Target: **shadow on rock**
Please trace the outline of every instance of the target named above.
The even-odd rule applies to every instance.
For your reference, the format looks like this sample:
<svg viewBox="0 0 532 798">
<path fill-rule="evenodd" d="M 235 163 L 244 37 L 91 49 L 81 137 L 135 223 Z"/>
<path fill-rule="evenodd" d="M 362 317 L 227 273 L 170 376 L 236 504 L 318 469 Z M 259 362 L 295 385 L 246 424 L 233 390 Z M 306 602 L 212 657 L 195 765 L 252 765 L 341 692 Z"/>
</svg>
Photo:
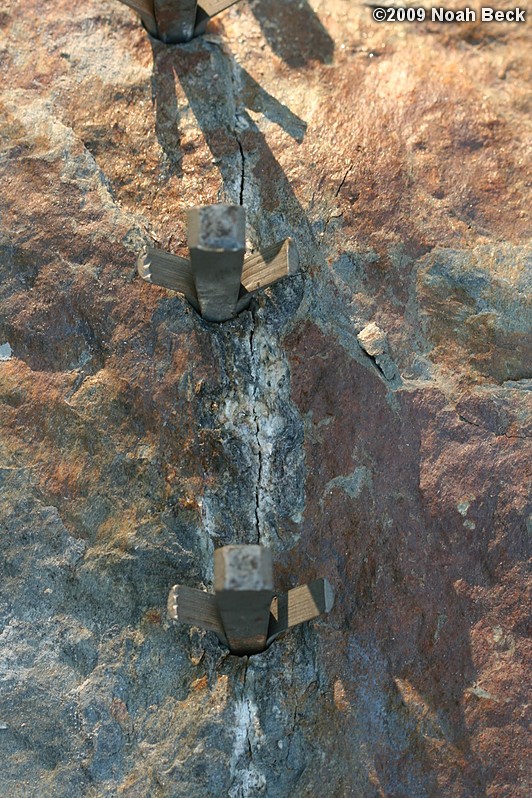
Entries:
<svg viewBox="0 0 532 798">
<path fill-rule="evenodd" d="M 254 0 L 250 5 L 251 10 L 259 23 L 265 37 L 274 53 L 284 60 L 292 68 L 302 67 L 314 60 L 324 63 L 332 62 L 334 50 L 334 43 L 317 16 L 306 0 Z"/>
<path fill-rule="evenodd" d="M 301 253 L 314 243 L 310 225 L 288 179 L 273 155 L 263 135 L 247 110 L 263 114 L 299 143 L 303 140 L 307 124 L 287 107 L 269 94 L 216 43 L 198 39 L 184 46 L 169 47 L 152 39 L 154 65 L 152 82 L 157 134 L 162 148 L 176 173 L 181 175 L 181 160 L 188 152 L 182 148 L 180 126 L 185 123 L 180 113 L 178 97 L 181 89 L 213 156 L 212 161 L 221 172 L 225 192 L 230 201 L 245 205 L 249 213 L 248 220 L 258 234 L 259 244 L 277 240 L 284 235 L 292 235 L 296 240 Z"/>
</svg>

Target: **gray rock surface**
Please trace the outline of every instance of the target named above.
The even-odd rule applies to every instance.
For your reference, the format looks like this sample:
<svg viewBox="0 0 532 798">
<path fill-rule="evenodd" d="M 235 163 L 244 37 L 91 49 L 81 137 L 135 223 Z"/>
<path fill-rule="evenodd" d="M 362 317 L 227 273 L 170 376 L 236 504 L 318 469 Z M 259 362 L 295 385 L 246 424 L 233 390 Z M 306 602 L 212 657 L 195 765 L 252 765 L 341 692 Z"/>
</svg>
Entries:
<svg viewBox="0 0 532 798">
<path fill-rule="evenodd" d="M 205 37 L 172 48 L 149 39 L 132 12 L 116 1 L 7 0 L 0 15 L 2 64 L 0 267 L 0 794 L 9 798 L 304 798 L 527 798 L 527 548 L 531 327 L 527 177 L 530 55 L 527 25 L 376 25 L 369 8 L 346 0 L 249 0 L 216 18 Z M 187 207 L 223 201 L 247 206 L 249 250 L 292 236 L 300 252 L 303 271 L 271 288 L 234 321 L 208 325 L 178 296 L 135 277 L 135 258 L 146 242 L 185 255 Z M 280 589 L 323 576 L 333 583 L 337 598 L 332 614 L 288 633 L 264 654 L 247 659 L 229 656 L 213 635 L 169 624 L 164 613 L 168 591 L 175 582 L 211 589 L 213 549 L 223 544 L 258 542 L 271 547 Z M 382 331 L 383 353 L 359 345 L 367 326 Z M 376 359 L 386 352 L 386 374 Z"/>
</svg>

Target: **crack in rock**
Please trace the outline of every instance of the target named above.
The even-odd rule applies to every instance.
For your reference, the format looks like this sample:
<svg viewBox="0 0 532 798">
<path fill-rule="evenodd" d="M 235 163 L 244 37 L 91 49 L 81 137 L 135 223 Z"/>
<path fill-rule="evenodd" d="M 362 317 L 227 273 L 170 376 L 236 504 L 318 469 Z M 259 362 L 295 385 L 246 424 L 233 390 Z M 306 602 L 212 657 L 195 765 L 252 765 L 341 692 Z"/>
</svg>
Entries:
<svg viewBox="0 0 532 798">
<path fill-rule="evenodd" d="M 261 485 L 263 477 L 263 461 L 260 434 L 261 433 L 259 419 L 257 412 L 257 373 L 256 352 L 254 347 L 255 315 L 252 310 L 252 317 L 253 321 L 250 332 L 249 342 L 252 366 L 253 390 L 253 418 L 255 423 L 256 433 L 256 443 L 258 462 L 258 469 L 255 494 L 255 514 L 257 533 L 257 543 L 261 543 L 261 537 L 260 516 L 259 509 L 261 497 Z"/>
<path fill-rule="evenodd" d="M 221 381 L 215 401 L 210 396 L 211 419 L 209 423 L 219 433 L 224 455 L 215 488 L 208 488 L 203 497 L 204 525 L 208 525 L 210 537 L 216 539 L 219 545 L 241 542 L 257 542 L 267 545 L 292 545 L 297 533 L 292 529 L 300 522 L 304 506 L 304 472 L 303 423 L 291 400 L 288 364 L 274 320 L 270 318 L 270 306 L 263 310 L 258 308 L 240 315 L 238 319 L 224 325 L 212 333 Z"/>
<path fill-rule="evenodd" d="M 227 51 L 218 41 L 206 40 L 207 46 L 212 45 L 221 58 L 221 68 L 226 72 L 227 100 L 227 106 L 228 110 L 226 118 L 231 133 L 234 137 L 240 154 L 240 173 L 235 185 L 238 196 L 238 204 L 244 205 L 246 158 L 243 144 L 240 137 L 240 131 L 247 128 L 245 109 L 241 99 L 243 94 L 239 68 L 232 54 Z"/>
<path fill-rule="evenodd" d="M 235 59 L 229 54 L 223 53 L 228 60 L 231 73 L 231 83 L 233 92 L 234 116 L 234 127 L 233 132 L 240 152 L 241 160 L 241 170 L 240 181 L 239 202 L 240 206 L 244 204 L 245 171 L 246 161 L 244 149 L 239 134 L 239 129 L 243 126 L 238 117 L 243 114 L 244 110 L 241 100 L 242 94 L 242 87 L 239 73 Z"/>
<path fill-rule="evenodd" d="M 232 785 L 228 792 L 229 798 L 251 798 L 258 794 L 264 793 L 266 785 L 266 777 L 253 761 L 254 750 L 262 733 L 259 722 L 257 705 L 252 697 L 243 695 L 243 697 L 235 701 L 234 714 L 234 744 L 230 762 L 230 769 L 232 780 Z"/>
</svg>

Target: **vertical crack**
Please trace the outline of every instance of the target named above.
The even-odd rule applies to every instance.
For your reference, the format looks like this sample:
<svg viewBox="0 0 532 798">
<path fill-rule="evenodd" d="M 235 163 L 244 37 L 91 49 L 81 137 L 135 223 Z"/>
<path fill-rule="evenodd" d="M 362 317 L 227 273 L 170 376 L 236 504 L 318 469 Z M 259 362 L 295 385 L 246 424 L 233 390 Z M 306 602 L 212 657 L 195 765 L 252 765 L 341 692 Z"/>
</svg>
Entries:
<svg viewBox="0 0 532 798">
<path fill-rule="evenodd" d="M 263 464 L 260 437 L 260 424 L 257 409 L 258 381 L 259 365 L 254 343 L 256 318 L 255 309 L 252 307 L 251 316 L 252 321 L 250 332 L 250 356 L 252 368 L 252 378 L 253 382 L 252 393 L 252 412 L 255 429 L 255 434 L 257 450 L 258 466 L 257 477 L 255 485 L 255 519 L 257 534 L 256 542 L 260 543 L 261 537 L 259 507 L 260 501 L 260 493 L 263 475 Z"/>
<path fill-rule="evenodd" d="M 245 173 L 245 156 L 243 147 L 238 135 L 235 129 L 235 137 L 240 150 L 241 158 L 241 176 L 239 198 L 239 205 L 243 206 L 244 193 Z"/>
<path fill-rule="evenodd" d="M 245 183 L 245 169 L 246 161 L 243 144 L 239 136 L 239 114 L 241 105 L 240 100 L 242 96 L 242 88 L 237 63 L 232 55 L 220 47 L 220 51 L 225 58 L 227 58 L 229 65 L 234 108 L 234 122 L 232 131 L 239 149 L 241 161 L 239 197 L 239 203 L 242 207 L 244 203 Z M 220 46 L 216 43 L 212 43 L 218 47 Z"/>
<path fill-rule="evenodd" d="M 335 194 L 335 197 L 338 197 L 339 194 L 354 166 L 354 162 L 352 161 L 349 165 L 339 185 Z"/>
<path fill-rule="evenodd" d="M 246 684 L 249 661 L 249 657 L 246 657 L 242 690 L 242 699 L 246 706 L 248 715 L 247 722 L 245 729 L 245 741 L 247 748 L 247 753 L 251 764 L 253 757 L 252 736 L 251 732 L 252 724 L 252 715 L 253 717 L 251 702 L 251 698 L 246 697 Z"/>
<path fill-rule="evenodd" d="M 230 63 L 232 88 L 233 90 L 234 114 L 234 127 L 233 132 L 240 151 L 241 161 L 240 186 L 239 195 L 239 204 L 243 206 L 245 179 L 245 155 L 243 146 L 239 136 L 239 117 L 240 99 L 242 96 L 242 88 L 240 78 L 238 72 L 238 66 L 234 58 L 230 55 L 228 55 Z"/>
<path fill-rule="evenodd" d="M 247 677 L 249 662 L 249 657 L 245 657 L 244 676 L 242 686 L 242 699 L 247 709 L 247 714 L 248 716 L 245 731 L 245 741 L 250 762 L 253 757 L 252 743 L 250 731 L 252 719 L 252 714 L 251 710 L 250 699 L 246 697 Z"/>
</svg>

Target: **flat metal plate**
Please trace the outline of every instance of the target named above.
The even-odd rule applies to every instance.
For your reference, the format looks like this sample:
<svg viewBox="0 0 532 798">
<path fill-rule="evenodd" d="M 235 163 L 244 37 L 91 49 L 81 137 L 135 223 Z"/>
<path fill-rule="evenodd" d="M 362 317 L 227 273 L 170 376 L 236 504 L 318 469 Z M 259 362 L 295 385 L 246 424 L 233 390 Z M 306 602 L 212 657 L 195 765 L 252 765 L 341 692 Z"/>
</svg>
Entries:
<svg viewBox="0 0 532 798">
<path fill-rule="evenodd" d="M 199 311 L 199 305 L 190 261 L 159 249 L 148 246 L 140 255 L 137 261 L 137 270 L 140 277 L 146 281 L 168 289 L 183 293 L 191 304 Z"/>
<path fill-rule="evenodd" d="M 168 614 L 171 619 L 180 623 L 193 625 L 209 631 L 215 632 L 223 643 L 227 646 L 227 641 L 220 615 L 215 595 L 191 587 L 176 585 L 170 591 L 167 604 Z"/>
<path fill-rule="evenodd" d="M 272 284 L 285 277 L 297 272 L 299 264 L 297 249 L 293 240 L 289 238 L 245 258 L 242 274 L 242 284 L 248 292 L 253 292 Z"/>
<path fill-rule="evenodd" d="M 267 643 L 270 644 L 276 637 L 292 627 L 310 620 L 330 611 L 334 603 L 334 591 L 327 579 L 317 579 L 307 585 L 298 586 L 284 594 L 280 594 L 272 601 Z"/>
<path fill-rule="evenodd" d="M 199 0 L 198 5 L 210 18 L 220 13 L 224 10 L 240 1 L 238 0 Z"/>
</svg>

